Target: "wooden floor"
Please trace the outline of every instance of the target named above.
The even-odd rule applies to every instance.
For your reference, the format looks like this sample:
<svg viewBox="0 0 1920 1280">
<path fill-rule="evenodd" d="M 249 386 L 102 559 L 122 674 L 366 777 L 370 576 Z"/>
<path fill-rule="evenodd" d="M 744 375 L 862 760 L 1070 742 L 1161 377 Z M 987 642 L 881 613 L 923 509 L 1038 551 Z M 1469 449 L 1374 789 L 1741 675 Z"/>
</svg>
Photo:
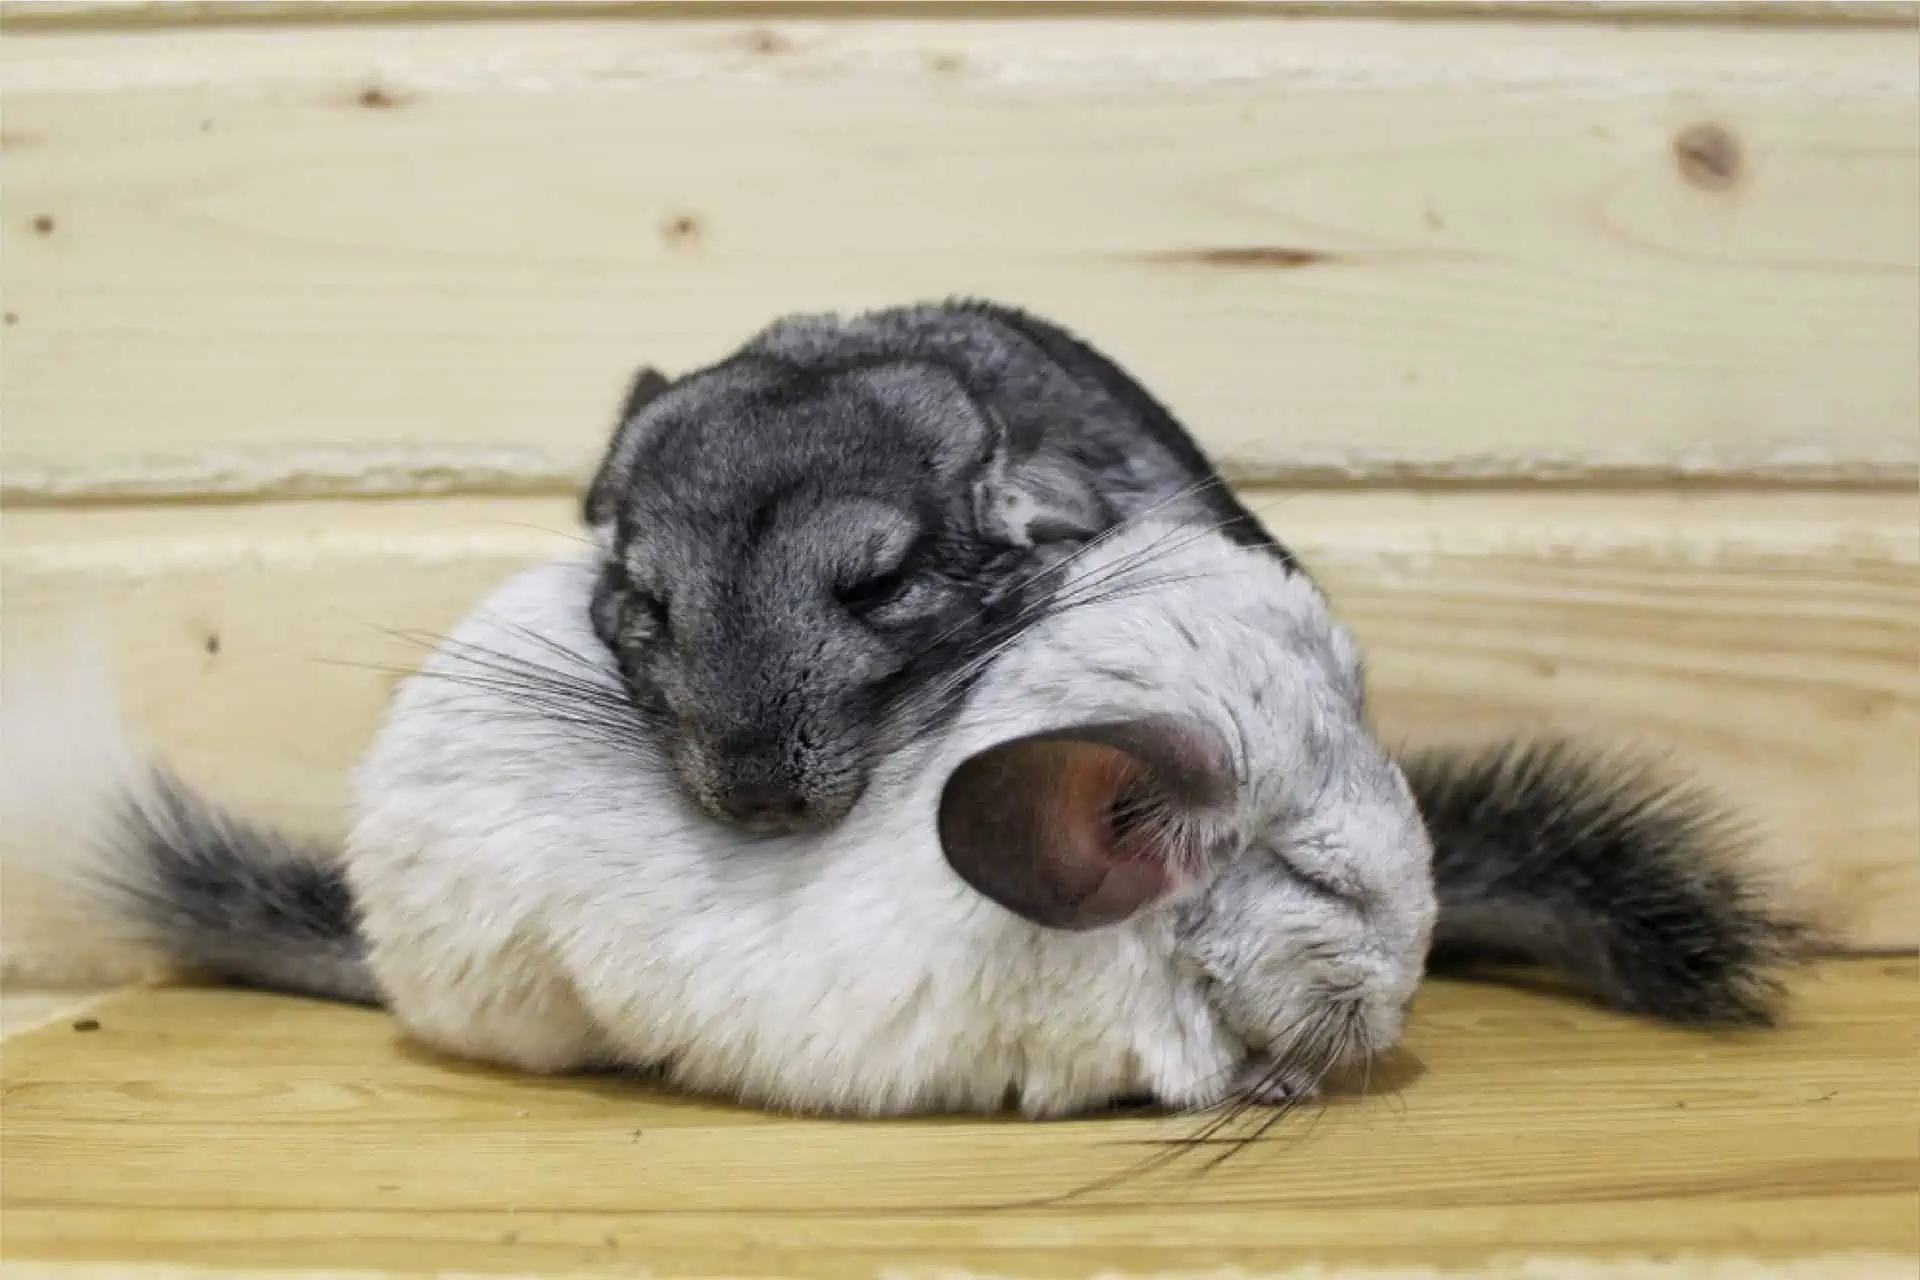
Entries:
<svg viewBox="0 0 1920 1280">
<path fill-rule="evenodd" d="M 1370 1095 L 1341 1097 L 1209 1169 L 1224 1147 L 1181 1150 L 1157 1143 L 1194 1132 L 1194 1119 L 1131 1117 L 1053 1124 L 969 1121 L 826 1123 L 769 1117 L 604 1080 L 530 1081 L 436 1060 L 402 1044 L 382 1015 L 253 994 L 176 991 L 125 994 L 60 1011 L 17 1003 L 4 1054 L 3 1244 L 8 1274 L 105 1275 L 137 1262 L 197 1276 L 257 1268 L 509 1274 L 650 1269 L 652 1274 L 862 1276 L 957 1268 L 988 1275 L 1187 1274 L 1228 1265 L 1272 1272 L 1319 1263 L 1345 1274 L 1406 1264 L 1532 1275 L 1593 1274 L 1611 1259 L 1666 1259 L 1670 1274 L 1706 1274 L 1704 1259 L 1743 1260 L 1731 1274 L 1767 1274 L 1792 1260 L 1820 1259 L 1826 1275 L 1920 1273 L 1920 975 L 1912 958 L 1832 962 L 1808 976 L 1790 1028 L 1723 1039 L 1656 1030 L 1546 994 L 1461 984 L 1430 987 L 1400 1058 L 1376 1070 Z M 16 1018 L 31 1011 L 53 1021 L 21 1030 Z"/>
</svg>

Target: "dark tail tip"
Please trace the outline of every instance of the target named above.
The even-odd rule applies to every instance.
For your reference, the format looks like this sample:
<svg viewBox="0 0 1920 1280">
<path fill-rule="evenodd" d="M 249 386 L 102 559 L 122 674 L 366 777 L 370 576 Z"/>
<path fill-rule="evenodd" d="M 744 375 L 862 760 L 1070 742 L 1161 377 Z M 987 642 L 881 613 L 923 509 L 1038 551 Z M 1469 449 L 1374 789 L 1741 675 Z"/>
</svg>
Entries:
<svg viewBox="0 0 1920 1280">
<path fill-rule="evenodd" d="M 378 992 L 367 968 L 352 893 L 337 859 L 323 846 L 286 837 L 212 806 L 165 769 L 155 768 L 147 788 L 126 800 L 118 833 L 130 846 L 110 864 L 122 869 L 111 884 L 100 886 L 118 912 L 175 964 L 241 985 L 365 1004 L 379 1003 Z"/>
<path fill-rule="evenodd" d="M 1550 969 L 1612 1008 L 1686 1026 L 1764 1026 L 1778 1019 L 1787 967 L 1820 942 L 1813 927 L 1780 908 L 1749 859 L 1746 835 L 1709 794 L 1690 784 L 1664 777 L 1647 762 L 1552 739 L 1467 752 L 1428 749 L 1401 761 L 1434 840 L 1440 914 L 1429 968 L 1440 973 L 1517 963 Z"/>
</svg>

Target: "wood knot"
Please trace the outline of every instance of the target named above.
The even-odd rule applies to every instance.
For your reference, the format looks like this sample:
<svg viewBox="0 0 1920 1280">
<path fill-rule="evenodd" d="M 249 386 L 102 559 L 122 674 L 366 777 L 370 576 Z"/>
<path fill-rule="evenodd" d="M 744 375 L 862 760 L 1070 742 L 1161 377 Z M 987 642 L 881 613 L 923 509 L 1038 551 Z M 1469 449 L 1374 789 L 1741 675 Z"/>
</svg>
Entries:
<svg viewBox="0 0 1920 1280">
<path fill-rule="evenodd" d="M 745 45 L 749 52 L 764 55 L 772 55 L 787 52 L 791 47 L 790 41 L 778 32 L 770 29 L 761 28 L 749 32 L 745 38 Z"/>
<path fill-rule="evenodd" d="M 366 87 L 357 97 L 358 105 L 364 108 L 376 110 L 386 110 L 396 108 L 403 104 L 404 98 L 397 93 L 377 85 Z"/>
<path fill-rule="evenodd" d="M 31 225 L 34 232 L 41 235 L 50 235 L 56 228 L 55 218 L 48 214 L 39 214 L 32 219 Z"/>
<path fill-rule="evenodd" d="M 702 232 L 702 226 L 698 219 L 690 214 L 682 213 L 672 217 L 662 226 L 662 236 L 671 247 L 691 247 L 699 242 Z"/>
<path fill-rule="evenodd" d="M 1728 189 L 1738 182 L 1743 166 L 1741 151 L 1738 141 L 1728 130 L 1714 123 L 1696 123 L 1677 134 L 1673 145 L 1677 164 L 1684 179 L 1697 186 L 1715 190 Z"/>
<path fill-rule="evenodd" d="M 1293 269 L 1330 263 L 1336 260 L 1335 255 L 1324 251 L 1290 246 L 1272 245 L 1245 245 L 1169 251 L 1147 255 L 1151 260 L 1165 263 L 1188 264 L 1226 268 Z"/>
</svg>

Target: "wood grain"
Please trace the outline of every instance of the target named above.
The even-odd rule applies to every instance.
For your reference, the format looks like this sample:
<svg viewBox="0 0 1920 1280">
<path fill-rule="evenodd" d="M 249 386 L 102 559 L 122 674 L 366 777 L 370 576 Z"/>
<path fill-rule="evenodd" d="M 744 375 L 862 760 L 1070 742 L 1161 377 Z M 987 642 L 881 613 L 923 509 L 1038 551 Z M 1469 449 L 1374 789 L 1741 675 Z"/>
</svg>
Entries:
<svg viewBox="0 0 1920 1280">
<path fill-rule="evenodd" d="M 1072 0 L 1068 3 L 1027 0 L 978 4 L 965 0 L 894 0 L 858 6 L 865 14 L 990 13 L 1002 18 L 1040 14 L 1085 13 L 1169 16 L 1363 16 L 1395 19 L 1486 17 L 1508 20 L 1602 20 L 1910 25 L 1920 18 L 1920 5 L 1911 0 Z M 244 22 L 386 21 L 458 17 L 551 19 L 552 15 L 649 18 L 734 16 L 748 10 L 789 16 L 843 12 L 853 6 L 816 0 L 758 3 L 751 0 L 7 0 L 0 4 L 0 25 L 18 29 L 79 26 L 113 27 Z"/>
<path fill-rule="evenodd" d="M 1237 475 L 1253 479 L 1733 477 L 1910 484 L 1920 452 L 1920 29 L 1291 19 L 1184 21 L 1163 17 L 1068 20 L 520 21 L 11 32 L 1 47 L 6 426 L 0 488 L 11 503 L 113 495 L 549 490 L 575 483 L 600 445 L 626 377 L 641 361 L 681 370 L 722 353 L 774 314 L 971 291 L 1029 305 L 1087 331 L 1161 392 Z"/>
<path fill-rule="evenodd" d="M 1859 947 L 1920 944 L 1920 519 L 1920 497 L 1881 495 L 1692 495 L 1294 494 L 1250 490 L 1248 500 L 1303 553 L 1369 651 L 1377 717 L 1395 742 L 1468 741 L 1529 730 L 1556 730 L 1669 754 L 1675 766 L 1703 776 L 1759 826 L 1763 857 Z M 491 586 L 516 568 L 575 544 L 570 501 L 531 499 L 0 512 L 0 579 L 8 660 L 19 669 L 88 631 L 112 638 L 133 716 L 186 770 L 235 802 L 306 830 L 338 832 L 344 818 L 346 770 L 366 741 L 392 684 L 424 651 L 391 631 L 443 632 Z"/>
<path fill-rule="evenodd" d="M 1845 1250 L 1832 1253 L 1765 1259 L 1698 1256 L 1593 1259 L 1560 1256 L 1500 1259 L 1476 1266 L 1468 1273 L 1482 1280 L 1910 1280 L 1916 1259 L 1888 1251 Z M 216 1273 L 190 1266 L 85 1262 L 0 1262 L 0 1272 L 10 1280 L 203 1280 L 213 1273 L 227 1280 L 368 1280 L 421 1273 L 410 1271 L 340 1271 L 274 1267 L 267 1269 L 221 1267 Z M 1453 1280 L 1463 1273 L 1453 1268 L 1304 1263 L 1252 1270 L 1104 1273 L 1101 1280 Z M 882 1272 L 890 1280 L 1005 1280 L 1005 1272 L 984 1273 L 949 1267 L 908 1267 Z M 517 1267 L 480 1273 L 432 1271 L 433 1280 L 525 1280 L 554 1273 Z M 662 1274 L 650 1268 L 616 1269 L 611 1273 L 654 1277 Z"/>
<path fill-rule="evenodd" d="M 861 1124 L 795 1121 L 656 1093 L 636 1083 L 514 1078 L 433 1059 L 400 1044 L 384 1015 L 264 996 L 179 990 L 125 997 L 91 1010 L 98 1031 L 57 1026 L 8 1041 L 1 1219 L 10 1260 L 147 1261 L 218 1269 L 272 1266 L 532 1272 L 653 1268 L 655 1274 L 842 1276 L 920 1265 L 1033 1277 L 1331 1263 L 1472 1265 L 1505 1255 L 1732 1255 L 1762 1259 L 1849 1250 L 1920 1252 L 1920 1121 L 1912 1080 L 1920 997 L 1912 960 L 1830 964 L 1806 982 L 1791 1026 L 1776 1033 L 1715 1039 L 1654 1029 L 1542 994 L 1434 983 L 1422 997 L 1403 1052 L 1377 1072 L 1374 1095 L 1344 1094 L 1209 1172 L 1199 1151 L 1155 1172 L 1140 1163 L 1195 1121 L 1146 1117 L 1047 1124 L 958 1120 Z"/>
<path fill-rule="evenodd" d="M 85 1016 L 91 1007 L 115 993 L 98 989 L 80 990 L 42 989 L 0 986 L 0 1040 L 44 1027 L 63 1020 L 69 1024 Z"/>
</svg>

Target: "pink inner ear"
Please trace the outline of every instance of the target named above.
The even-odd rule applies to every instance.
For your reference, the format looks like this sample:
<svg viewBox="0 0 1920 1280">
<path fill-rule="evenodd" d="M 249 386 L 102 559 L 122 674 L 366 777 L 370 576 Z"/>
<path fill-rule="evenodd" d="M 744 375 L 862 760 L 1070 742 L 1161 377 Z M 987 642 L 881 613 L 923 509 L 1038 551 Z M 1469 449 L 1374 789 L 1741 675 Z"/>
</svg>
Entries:
<svg viewBox="0 0 1920 1280">
<path fill-rule="evenodd" d="M 1147 777 L 1144 766 L 1126 753 L 1102 744 L 1061 744 L 1064 759 L 1053 803 L 1060 824 L 1055 845 L 1056 870 L 1064 885 L 1082 889 L 1075 908 L 1103 917 L 1102 924 L 1124 918 L 1171 887 L 1164 851 L 1135 831 L 1123 834 L 1115 829 L 1114 816 L 1123 794 Z"/>
<path fill-rule="evenodd" d="M 956 771 L 942 800 L 940 834 L 949 863 L 973 888 L 1033 922 L 1059 928 L 1089 929 L 1122 921 L 1171 890 L 1173 877 L 1153 822 L 1115 829 L 1115 804 L 1131 792 L 1158 793 L 1154 771 L 1133 754 L 1104 743 L 1064 737 L 1042 737 L 1006 744 L 973 758 Z"/>
</svg>

